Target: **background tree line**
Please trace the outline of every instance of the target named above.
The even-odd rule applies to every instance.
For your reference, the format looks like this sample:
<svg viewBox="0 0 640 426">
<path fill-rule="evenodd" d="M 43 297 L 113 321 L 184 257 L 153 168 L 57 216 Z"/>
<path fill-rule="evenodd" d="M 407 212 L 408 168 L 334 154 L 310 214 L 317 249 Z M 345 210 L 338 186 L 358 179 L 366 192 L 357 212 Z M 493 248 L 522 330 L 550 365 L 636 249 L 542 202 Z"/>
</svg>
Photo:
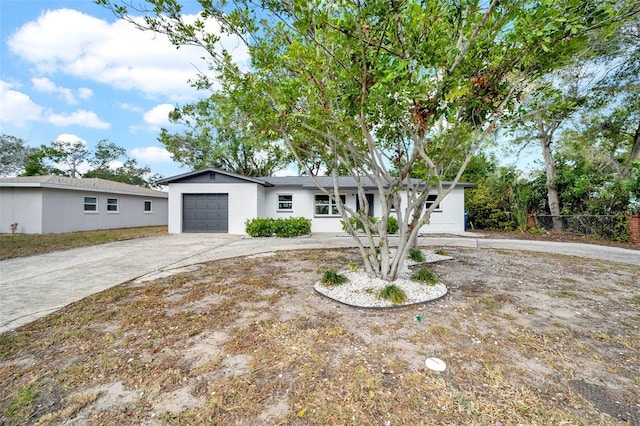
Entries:
<svg viewBox="0 0 640 426">
<path fill-rule="evenodd" d="M 35 147 L 29 147 L 23 139 L 3 133 L 0 137 L 0 176 L 25 176 L 54 175 L 71 177 L 98 178 L 151 188 L 158 187 L 155 183 L 161 176 L 152 172 L 148 166 L 140 166 L 135 159 L 128 157 L 125 149 L 107 140 L 99 140 L 94 149 L 90 150 L 83 141 L 78 140 L 69 142 L 58 140 L 46 145 Z"/>
</svg>

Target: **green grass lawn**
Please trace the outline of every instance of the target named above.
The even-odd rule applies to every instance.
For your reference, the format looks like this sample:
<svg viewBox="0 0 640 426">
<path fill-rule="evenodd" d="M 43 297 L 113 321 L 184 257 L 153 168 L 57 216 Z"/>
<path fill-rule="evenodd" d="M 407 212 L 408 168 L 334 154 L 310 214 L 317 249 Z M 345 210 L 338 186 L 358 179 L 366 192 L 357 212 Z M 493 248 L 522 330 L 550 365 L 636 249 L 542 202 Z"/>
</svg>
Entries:
<svg viewBox="0 0 640 426">
<path fill-rule="evenodd" d="M 0 260 L 22 257 L 75 248 L 131 239 L 164 235 L 168 234 L 166 226 L 157 226 L 153 227 L 144 227 L 113 229 L 54 234 L 0 234 Z"/>
</svg>

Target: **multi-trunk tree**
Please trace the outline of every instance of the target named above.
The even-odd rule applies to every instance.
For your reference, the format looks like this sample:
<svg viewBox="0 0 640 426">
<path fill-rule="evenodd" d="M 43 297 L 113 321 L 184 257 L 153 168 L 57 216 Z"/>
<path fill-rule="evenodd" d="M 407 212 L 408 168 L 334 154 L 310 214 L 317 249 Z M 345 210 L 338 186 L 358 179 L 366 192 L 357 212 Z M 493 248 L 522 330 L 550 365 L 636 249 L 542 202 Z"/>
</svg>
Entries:
<svg viewBox="0 0 640 426">
<path fill-rule="evenodd" d="M 309 158 L 319 157 L 334 178 L 334 189 L 326 192 L 334 199 L 347 225 L 349 215 L 362 220 L 367 238 L 361 240 L 349 225 L 348 230 L 358 244 L 369 274 L 393 281 L 421 227 L 428 222 L 433 208 L 453 189 L 473 155 L 502 125 L 519 119 L 517 106 L 521 92 L 534 80 L 571 63 L 576 53 L 588 48 L 588 35 L 592 30 L 615 27 L 618 17 L 628 16 L 635 3 L 584 0 L 554 1 L 420 1 L 416 0 L 332 1 L 284 0 L 216 2 L 201 0 L 202 11 L 195 20 L 183 18 L 178 0 L 124 1 L 96 0 L 140 28 L 167 34 L 175 45 L 199 45 L 207 52 L 212 75 L 201 75 L 197 87 L 224 95 L 247 117 L 256 136 L 283 143 L 309 175 Z M 249 48 L 251 59 L 248 69 L 241 69 L 219 43 L 220 35 L 208 32 L 207 20 L 216 20 L 223 32 L 239 37 Z M 341 202 L 337 176 L 344 173 L 354 176 L 357 183 L 361 211 L 355 211 Z M 373 223 L 367 219 L 367 201 L 363 188 L 366 183 L 375 185 L 381 197 L 381 219 Z M 396 250 L 390 249 L 386 218 L 395 214 L 400 227 Z M 418 182 L 410 179 L 415 163 L 425 164 L 424 176 Z M 425 209 L 429 189 L 437 191 L 438 198 Z M 444 176 L 453 176 L 452 186 L 443 185 Z M 145 14 L 144 23 L 133 15 Z"/>
</svg>

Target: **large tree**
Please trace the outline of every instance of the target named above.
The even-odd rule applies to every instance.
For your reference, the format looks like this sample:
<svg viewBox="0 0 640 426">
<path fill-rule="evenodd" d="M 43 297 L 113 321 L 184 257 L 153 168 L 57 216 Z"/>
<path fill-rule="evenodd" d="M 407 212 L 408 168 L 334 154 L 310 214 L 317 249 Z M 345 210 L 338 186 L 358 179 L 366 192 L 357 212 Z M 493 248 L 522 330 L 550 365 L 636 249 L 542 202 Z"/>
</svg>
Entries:
<svg viewBox="0 0 640 426">
<path fill-rule="evenodd" d="M 0 176 L 10 176 L 18 174 L 24 171 L 29 155 L 33 150 L 33 148 L 29 147 L 24 139 L 12 135 L 2 134 L 0 137 Z"/>
<path fill-rule="evenodd" d="M 436 206 L 456 184 L 473 155 L 504 122 L 518 119 L 515 106 L 524 87 L 552 70 L 569 65 L 576 53 L 588 48 L 588 35 L 592 30 L 615 26 L 619 16 L 628 16 L 635 3 L 592 0 L 483 2 L 470 0 L 453 1 L 384 0 L 360 1 L 238 0 L 232 3 L 200 0 L 203 10 L 195 21 L 184 20 L 177 0 L 150 0 L 144 3 L 96 0 L 140 28 L 168 34 L 173 44 L 201 46 L 208 54 L 216 83 L 203 74 L 197 84 L 201 89 L 218 90 L 246 114 L 256 135 L 283 142 L 303 168 L 310 156 L 322 152 L 322 160 L 334 178 L 334 189 L 326 193 L 334 199 L 347 225 L 349 215 L 359 218 L 365 225 L 366 238 L 363 243 L 351 227 L 346 226 L 358 244 L 369 273 L 390 281 L 396 278 L 410 246 Z M 249 70 L 241 70 L 228 52 L 220 49 L 219 35 L 207 31 L 209 18 L 217 20 L 224 32 L 237 36 L 249 47 L 251 61 Z M 345 171 L 357 180 L 361 211 L 352 211 L 339 197 L 338 174 Z M 367 202 L 362 185 L 369 182 L 376 186 L 382 199 L 381 219 L 374 224 L 366 218 Z M 397 251 L 390 251 L 386 219 L 394 209 L 400 227 Z M 417 160 L 427 165 L 424 178 L 418 182 L 408 179 Z M 425 203 L 431 186 L 437 189 L 438 198 L 425 209 Z M 454 175 L 452 187 L 441 184 L 445 175 Z M 134 17 L 133 13 L 145 14 L 144 22 Z"/>
<path fill-rule="evenodd" d="M 622 178 L 629 178 L 633 171 L 632 163 L 640 160 L 640 79 L 640 19 L 635 19 L 623 26 L 618 37 L 612 39 L 601 48 L 603 58 L 610 65 L 609 70 L 595 91 L 590 103 L 590 109 L 582 121 L 583 127 L 577 130 L 586 138 L 593 141 L 593 150 L 604 156 L 608 157 L 618 176 Z"/>
<path fill-rule="evenodd" d="M 170 115 L 171 121 L 186 126 L 188 130 L 182 133 L 171 133 L 163 128 L 159 139 L 177 162 L 195 169 L 206 167 L 214 167 L 248 176 L 269 176 L 287 167 L 293 161 L 285 148 L 279 141 L 265 138 L 254 132 L 251 120 L 246 112 L 230 101 L 226 96 L 214 93 L 210 97 L 175 109 Z"/>
<path fill-rule="evenodd" d="M 591 49 L 579 52 L 573 65 L 550 73 L 527 91 L 521 108 L 526 112 L 522 120 L 514 124 L 519 135 L 515 141 L 524 145 L 536 141 L 541 150 L 545 166 L 548 209 L 553 218 L 553 228 L 557 231 L 563 231 L 563 222 L 561 214 L 570 214 L 562 203 L 557 154 L 560 149 L 566 151 L 573 146 L 580 155 L 588 154 L 593 158 L 608 158 L 613 173 L 619 178 L 627 178 L 630 174 L 632 160 L 640 158 L 640 98 L 637 78 L 640 67 L 639 21 L 631 8 L 630 14 L 614 32 L 608 27 L 602 27 L 590 34 Z M 561 147 L 557 147 L 557 142 L 563 139 L 570 142 Z"/>
</svg>

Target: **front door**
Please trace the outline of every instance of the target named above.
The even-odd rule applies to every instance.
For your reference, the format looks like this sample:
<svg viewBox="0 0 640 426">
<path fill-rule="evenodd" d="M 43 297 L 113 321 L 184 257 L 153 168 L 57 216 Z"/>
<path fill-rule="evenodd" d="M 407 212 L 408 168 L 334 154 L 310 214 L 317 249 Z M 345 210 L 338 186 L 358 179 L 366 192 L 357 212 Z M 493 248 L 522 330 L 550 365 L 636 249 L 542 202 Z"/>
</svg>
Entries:
<svg viewBox="0 0 640 426">
<path fill-rule="evenodd" d="M 368 211 L 367 215 L 370 217 L 374 217 L 374 195 L 372 194 L 365 194 L 366 199 L 368 206 Z M 365 208 L 360 206 L 360 198 L 358 195 L 356 198 L 356 210 L 359 211 L 363 208 Z"/>
</svg>

